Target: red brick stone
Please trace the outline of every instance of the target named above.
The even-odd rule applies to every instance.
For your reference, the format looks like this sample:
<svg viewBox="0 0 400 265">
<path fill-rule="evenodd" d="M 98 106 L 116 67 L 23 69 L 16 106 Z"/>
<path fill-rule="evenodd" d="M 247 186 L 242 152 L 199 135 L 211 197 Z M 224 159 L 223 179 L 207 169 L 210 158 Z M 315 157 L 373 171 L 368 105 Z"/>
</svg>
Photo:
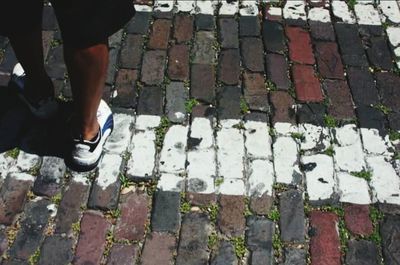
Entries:
<svg viewBox="0 0 400 265">
<path fill-rule="evenodd" d="M 219 80 L 228 85 L 235 85 L 239 83 L 240 71 L 240 62 L 239 51 L 236 49 L 228 49 L 230 50 L 225 50 L 221 52 L 220 59 Z"/>
<path fill-rule="evenodd" d="M 0 224 L 9 225 L 13 223 L 15 215 L 22 211 L 26 198 L 27 193 L 32 184 L 32 181 L 28 181 L 16 179 L 12 175 L 8 175 L 3 184 L 1 188 L 0 195 Z"/>
<path fill-rule="evenodd" d="M 369 205 L 357 205 L 349 205 L 345 206 L 345 212 L 344 217 L 347 228 L 355 235 L 370 236 L 373 232 L 373 225 L 369 215 L 370 214 Z"/>
<path fill-rule="evenodd" d="M 174 37 L 178 43 L 180 43 L 190 41 L 193 35 L 193 17 L 188 15 L 183 14 L 179 14 L 175 16 L 174 27 Z"/>
<path fill-rule="evenodd" d="M 150 35 L 150 39 L 148 45 L 149 49 L 162 49 L 166 50 L 168 46 L 169 37 L 170 35 L 171 21 L 166 19 L 158 19 L 153 23 L 152 30 L 152 31 Z"/>
<path fill-rule="evenodd" d="M 325 80 L 323 84 L 326 93 L 329 100 L 328 109 L 328 113 L 333 116 L 337 119 L 341 120 L 346 119 L 351 119 L 355 117 L 354 109 L 350 91 L 346 81 L 340 80 Z"/>
<path fill-rule="evenodd" d="M 107 265 L 115 265 L 132 264 L 136 264 L 137 255 L 138 247 L 134 245 L 130 245 L 114 244 L 111 249 L 110 252 L 107 262 Z"/>
<path fill-rule="evenodd" d="M 147 219 L 148 211 L 148 197 L 146 193 L 138 194 L 140 193 L 132 192 L 121 196 L 121 216 L 117 223 L 116 227 L 114 232 L 116 239 L 120 240 L 124 239 L 131 240 L 140 240 L 144 237 L 145 231 L 145 227 Z"/>
<path fill-rule="evenodd" d="M 310 245 L 311 263 L 314 265 L 340 265 L 341 261 L 340 244 L 338 232 L 338 218 L 336 214 L 328 212 L 312 211 L 310 215 L 310 225 L 311 229 L 310 234 Z"/>
<path fill-rule="evenodd" d="M 316 51 L 316 55 L 318 64 L 318 68 L 320 73 L 322 77 L 326 78 L 339 79 L 344 79 L 344 73 L 343 66 L 340 55 L 339 56 L 337 44 L 333 42 L 317 42 L 315 45 Z"/>
<path fill-rule="evenodd" d="M 297 99 L 303 102 L 319 102 L 323 101 L 323 96 L 319 81 L 315 75 L 314 70 L 312 66 L 303 65 L 299 65 L 295 64 L 293 67 L 293 75 L 295 86 Z"/>
<path fill-rule="evenodd" d="M 186 45 L 182 44 L 178 44 L 172 46 L 169 51 L 168 70 L 168 74 L 170 78 L 170 79 L 183 81 L 189 79 L 189 47 Z"/>
<path fill-rule="evenodd" d="M 141 257 L 141 265 L 149 265 L 162 264 L 168 265 L 173 264 L 173 253 L 175 252 L 176 246 L 175 237 L 166 233 L 161 233 L 153 232 L 146 237 L 146 239 Z"/>
<path fill-rule="evenodd" d="M 316 63 L 314 57 L 312 50 L 311 39 L 309 33 L 303 29 L 299 27 L 291 27 L 287 26 L 286 29 L 286 33 L 289 40 L 289 53 L 291 61 L 297 62 L 303 64 L 308 64 L 312 65 Z"/>
<path fill-rule="evenodd" d="M 220 209 L 218 217 L 218 227 L 222 233 L 228 236 L 239 236 L 243 235 L 245 228 L 245 219 L 244 215 L 245 207 L 244 196 L 222 195 L 221 196 L 219 201 L 220 205 Z"/>
<path fill-rule="evenodd" d="M 110 228 L 110 224 L 100 212 L 89 211 L 84 214 L 81 222 L 81 226 L 79 240 L 76 249 L 75 257 L 73 263 L 74 265 L 100 264 L 106 244 L 106 236 L 107 232 Z"/>
</svg>

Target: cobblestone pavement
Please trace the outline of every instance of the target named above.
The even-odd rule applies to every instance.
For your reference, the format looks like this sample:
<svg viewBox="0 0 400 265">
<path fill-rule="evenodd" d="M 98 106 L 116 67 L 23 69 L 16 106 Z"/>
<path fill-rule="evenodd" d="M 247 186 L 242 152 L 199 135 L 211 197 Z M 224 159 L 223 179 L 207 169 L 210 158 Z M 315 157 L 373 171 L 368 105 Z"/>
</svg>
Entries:
<svg viewBox="0 0 400 265">
<path fill-rule="evenodd" d="M 51 6 L 44 9 L 43 36 L 47 68 L 63 106 L 60 116 L 47 124 L 35 121 L 7 87 L 10 72 L 16 60 L 7 39 L 0 38 L 0 77 L 1 95 L 0 114 L 0 248 L 2 264 L 183 264 L 285 264 L 289 265 L 312 264 L 318 265 L 353 264 L 400 264 L 400 75 L 400 20 L 399 1 L 382 1 L 378 4 L 367 1 L 328 1 L 320 0 L 259 3 L 254 0 L 226 2 L 199 0 L 158 1 L 154 4 L 139 0 L 136 15 L 128 25 L 110 38 L 110 63 L 104 98 L 114 108 L 116 127 L 105 147 L 105 154 L 97 170 L 86 174 L 74 172 L 65 166 L 61 153 L 70 106 L 71 92 L 62 56 L 62 44 Z"/>
</svg>

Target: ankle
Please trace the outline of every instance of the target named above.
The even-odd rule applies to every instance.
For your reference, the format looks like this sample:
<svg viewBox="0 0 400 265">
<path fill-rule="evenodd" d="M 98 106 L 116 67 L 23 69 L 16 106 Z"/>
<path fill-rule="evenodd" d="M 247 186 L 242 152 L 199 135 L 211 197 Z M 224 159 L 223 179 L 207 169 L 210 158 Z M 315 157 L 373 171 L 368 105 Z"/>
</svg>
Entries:
<svg viewBox="0 0 400 265">
<path fill-rule="evenodd" d="M 99 132 L 100 128 L 100 126 L 97 121 L 95 123 L 90 126 L 86 126 L 81 129 L 81 134 L 83 139 L 86 140 L 92 140 L 96 137 Z"/>
</svg>

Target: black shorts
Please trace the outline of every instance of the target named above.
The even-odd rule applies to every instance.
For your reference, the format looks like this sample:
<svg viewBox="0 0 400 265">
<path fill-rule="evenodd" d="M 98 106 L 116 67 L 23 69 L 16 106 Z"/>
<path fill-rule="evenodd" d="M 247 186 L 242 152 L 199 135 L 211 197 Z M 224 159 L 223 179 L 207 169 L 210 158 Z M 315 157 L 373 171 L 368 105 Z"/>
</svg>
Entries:
<svg viewBox="0 0 400 265">
<path fill-rule="evenodd" d="M 82 47 L 90 46 L 103 41 L 126 24 L 135 13 L 134 5 L 132 0 L 51 0 L 60 28 L 64 43 L 75 46 Z M 0 19 L 0 35 L 8 36 L 14 33 L 21 33 L 28 32 L 41 26 L 43 5 L 43 0 L 7 0 L 2 3 Z"/>
</svg>

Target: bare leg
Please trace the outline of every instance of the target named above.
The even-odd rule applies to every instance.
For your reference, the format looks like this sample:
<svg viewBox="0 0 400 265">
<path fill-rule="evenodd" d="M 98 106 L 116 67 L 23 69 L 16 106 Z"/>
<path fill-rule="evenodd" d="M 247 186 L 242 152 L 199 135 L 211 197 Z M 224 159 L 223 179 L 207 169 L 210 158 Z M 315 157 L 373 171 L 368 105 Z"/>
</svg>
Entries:
<svg viewBox="0 0 400 265">
<path fill-rule="evenodd" d="M 93 138 L 97 135 L 99 128 L 96 114 L 101 99 L 107 71 L 108 63 L 108 41 L 104 40 L 103 42 L 86 48 L 78 48 L 65 45 L 64 50 L 65 54 L 64 55 L 70 78 L 72 91 L 73 92 L 75 108 L 75 127 L 85 140 L 89 140 Z"/>
<path fill-rule="evenodd" d="M 18 59 L 25 71 L 27 80 L 27 89 L 24 93 L 30 100 L 35 101 L 54 95 L 54 91 L 52 83 L 45 70 L 44 65 L 42 41 L 42 34 L 41 29 L 40 27 L 30 32 L 14 34 L 9 36 L 10 41 Z"/>
</svg>

